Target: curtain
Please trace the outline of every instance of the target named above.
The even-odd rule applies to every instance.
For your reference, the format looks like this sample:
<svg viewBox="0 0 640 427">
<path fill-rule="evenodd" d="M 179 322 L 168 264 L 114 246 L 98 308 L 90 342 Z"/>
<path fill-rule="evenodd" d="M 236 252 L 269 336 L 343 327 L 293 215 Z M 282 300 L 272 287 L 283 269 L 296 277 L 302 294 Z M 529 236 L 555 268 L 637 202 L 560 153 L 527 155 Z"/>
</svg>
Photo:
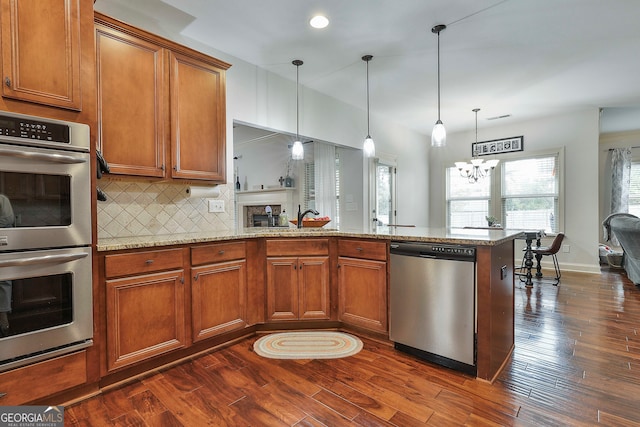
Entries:
<svg viewBox="0 0 640 427">
<path fill-rule="evenodd" d="M 631 148 L 614 148 L 611 153 L 612 160 L 611 165 L 612 190 L 611 195 L 611 213 L 627 213 L 629 205 L 630 172 L 631 170 Z M 612 244 L 619 247 L 619 241 L 612 235 Z"/>
<path fill-rule="evenodd" d="M 315 185 L 315 203 L 316 209 L 320 214 L 320 216 L 327 216 L 332 219 L 336 218 L 336 183 L 335 179 L 336 173 L 336 153 L 335 146 L 326 143 L 314 142 Z"/>
</svg>

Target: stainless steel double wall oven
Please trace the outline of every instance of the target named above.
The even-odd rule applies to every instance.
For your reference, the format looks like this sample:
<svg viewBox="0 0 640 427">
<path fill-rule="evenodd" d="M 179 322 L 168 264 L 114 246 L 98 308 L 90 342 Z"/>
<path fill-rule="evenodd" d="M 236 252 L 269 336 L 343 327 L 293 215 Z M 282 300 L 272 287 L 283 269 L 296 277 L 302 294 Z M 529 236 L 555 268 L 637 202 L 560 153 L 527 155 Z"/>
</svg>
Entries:
<svg viewBox="0 0 640 427">
<path fill-rule="evenodd" d="M 91 209 L 91 165 L 89 129 L 87 125 L 29 116 L 0 111 L 0 371 L 91 345 L 93 327 L 92 312 Z"/>
</svg>

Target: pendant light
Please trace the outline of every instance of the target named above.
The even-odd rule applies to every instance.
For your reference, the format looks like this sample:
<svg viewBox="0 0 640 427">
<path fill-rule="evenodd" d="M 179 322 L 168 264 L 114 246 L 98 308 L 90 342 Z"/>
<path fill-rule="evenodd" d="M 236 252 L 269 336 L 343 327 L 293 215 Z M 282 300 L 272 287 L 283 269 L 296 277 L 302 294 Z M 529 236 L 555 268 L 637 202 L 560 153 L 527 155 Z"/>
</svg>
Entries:
<svg viewBox="0 0 640 427">
<path fill-rule="evenodd" d="M 437 51 L 437 68 L 438 112 L 438 118 L 433 129 L 431 143 L 432 147 L 443 147 L 446 143 L 446 131 L 444 126 L 440 118 L 440 32 L 445 29 L 446 29 L 446 25 L 437 25 L 432 28 L 432 33 L 437 34 L 438 38 Z"/>
<path fill-rule="evenodd" d="M 296 139 L 293 145 L 291 154 L 293 160 L 302 160 L 304 157 L 304 150 L 299 134 L 299 67 L 303 64 L 303 60 L 293 60 L 292 64 L 296 66 Z"/>
<path fill-rule="evenodd" d="M 366 55 L 362 57 L 362 60 L 366 62 L 366 84 L 367 106 L 367 135 L 364 141 L 363 147 L 364 155 L 365 157 L 370 158 L 375 156 L 375 145 L 373 140 L 370 135 L 370 119 L 369 96 L 369 61 L 374 57 L 371 55 Z"/>
<path fill-rule="evenodd" d="M 493 170 L 495 168 L 499 161 L 498 159 L 491 159 L 485 162 L 481 159 L 477 159 L 477 152 L 473 151 L 473 158 L 470 163 L 464 162 L 455 162 L 455 165 L 460 172 L 461 176 L 468 179 L 469 183 L 474 183 L 483 178 L 487 177 L 489 174 L 489 170 Z M 477 119 L 479 108 L 476 108 L 472 110 L 475 114 L 475 141 L 477 147 L 478 137 L 478 130 Z"/>
</svg>

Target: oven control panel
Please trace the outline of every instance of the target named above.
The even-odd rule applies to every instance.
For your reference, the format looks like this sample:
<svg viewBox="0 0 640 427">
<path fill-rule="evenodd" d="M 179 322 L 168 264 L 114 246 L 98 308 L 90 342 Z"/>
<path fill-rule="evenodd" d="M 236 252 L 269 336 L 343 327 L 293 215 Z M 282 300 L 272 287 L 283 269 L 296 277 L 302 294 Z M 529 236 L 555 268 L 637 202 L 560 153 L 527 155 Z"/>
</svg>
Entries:
<svg viewBox="0 0 640 427">
<path fill-rule="evenodd" d="M 70 144 L 70 137 L 69 126 L 64 124 L 24 118 L 20 117 L 16 117 L 0 114 L 0 137 L 5 136 L 13 137 L 28 140 L 38 140 Z"/>
</svg>

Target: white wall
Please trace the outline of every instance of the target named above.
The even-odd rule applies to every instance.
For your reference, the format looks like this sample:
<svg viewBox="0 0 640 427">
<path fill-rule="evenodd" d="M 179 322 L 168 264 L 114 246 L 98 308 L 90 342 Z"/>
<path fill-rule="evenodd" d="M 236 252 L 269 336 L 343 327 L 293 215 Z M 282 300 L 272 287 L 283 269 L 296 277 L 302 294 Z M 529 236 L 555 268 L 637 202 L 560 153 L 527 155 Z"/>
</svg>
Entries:
<svg viewBox="0 0 640 427">
<path fill-rule="evenodd" d="M 563 270 L 599 272 L 598 255 L 598 243 L 601 237 L 599 214 L 598 186 L 599 136 L 599 112 L 597 108 L 553 116 L 542 119 L 510 124 L 506 120 L 504 125 L 484 128 L 479 120 L 478 140 L 482 141 L 524 135 L 524 153 L 564 147 L 564 188 L 565 192 L 564 231 L 566 235 L 564 244 L 570 247 L 570 253 L 559 253 L 558 258 Z M 439 227 L 445 225 L 445 168 L 455 161 L 468 160 L 471 155 L 471 144 L 475 139 L 475 131 L 449 135 L 445 149 L 432 150 L 430 161 L 430 197 L 431 201 L 430 226 Z"/>
</svg>

